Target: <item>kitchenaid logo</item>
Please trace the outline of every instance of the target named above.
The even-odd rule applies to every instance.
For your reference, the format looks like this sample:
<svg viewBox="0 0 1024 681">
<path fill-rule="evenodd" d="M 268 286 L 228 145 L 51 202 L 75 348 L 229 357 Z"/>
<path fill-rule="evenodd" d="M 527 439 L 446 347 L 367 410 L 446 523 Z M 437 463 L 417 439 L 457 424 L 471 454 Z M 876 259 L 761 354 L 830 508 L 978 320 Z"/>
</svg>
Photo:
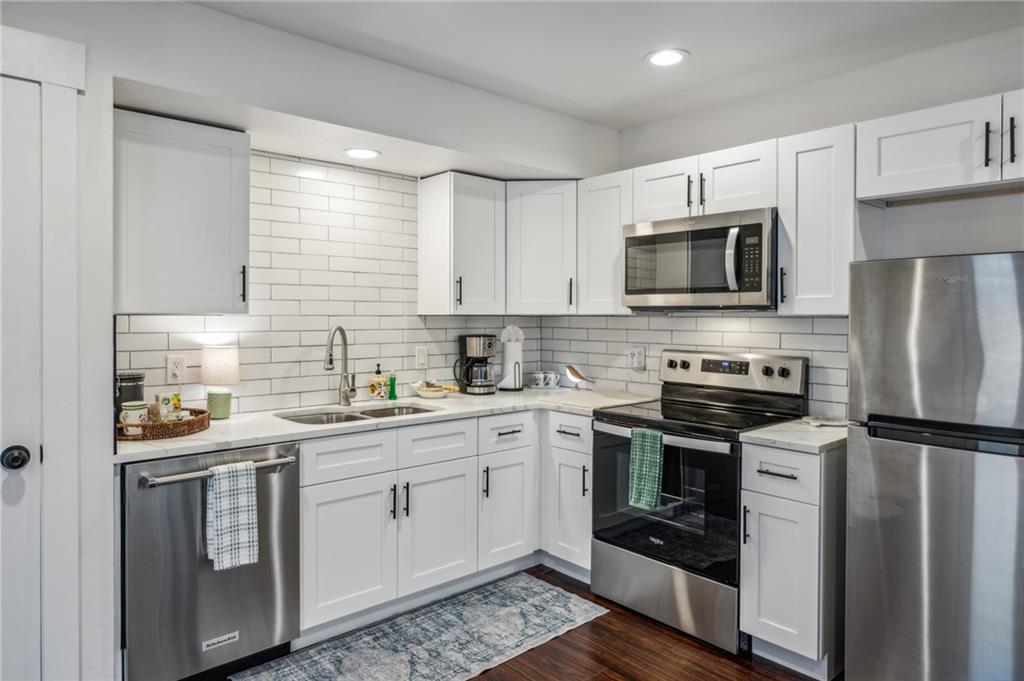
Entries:
<svg viewBox="0 0 1024 681">
<path fill-rule="evenodd" d="M 204 652 L 239 640 L 239 631 L 235 631 L 230 633 L 207 640 L 202 643 L 202 652 Z"/>
<path fill-rule="evenodd" d="M 648 538 L 650 542 L 654 544 L 659 546 L 663 546 L 664 545 L 664 541 L 655 537 L 653 537 L 649 536 Z"/>
<path fill-rule="evenodd" d="M 968 281 L 968 276 L 964 275 L 953 275 L 949 276 L 940 277 L 940 282 L 950 285 L 965 283 Z"/>
</svg>

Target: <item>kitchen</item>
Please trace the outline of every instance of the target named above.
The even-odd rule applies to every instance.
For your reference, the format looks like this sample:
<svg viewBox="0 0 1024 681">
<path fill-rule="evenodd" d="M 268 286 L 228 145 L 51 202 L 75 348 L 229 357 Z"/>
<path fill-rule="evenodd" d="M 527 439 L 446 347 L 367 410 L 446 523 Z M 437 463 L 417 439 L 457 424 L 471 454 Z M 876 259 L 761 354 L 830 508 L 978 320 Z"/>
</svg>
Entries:
<svg viewBox="0 0 1024 681">
<path fill-rule="evenodd" d="M 4 165 L 41 159 L 41 187 L 4 172 L 4 222 L 37 220 L 39 241 L 3 234 L 3 413 L 5 542 L 3 576 L 3 678 L 182 678 L 198 672 L 237 676 L 250 667 L 314 676 L 316 665 L 352 660 L 348 678 L 371 678 L 359 631 L 432 660 L 429 643 L 399 626 L 415 613 L 460 618 L 517 589 L 560 604 L 527 621 L 537 631 L 515 646 L 493 631 L 489 650 L 467 625 L 432 632 L 466 639 L 415 678 L 498 677 L 626 616 L 646 623 L 634 644 L 669 645 L 693 666 L 671 667 L 683 679 L 707 663 L 737 677 L 986 678 L 1019 677 L 1019 562 L 1013 508 L 991 500 L 1018 498 L 1019 342 L 1012 274 L 1024 241 L 1017 134 L 1023 81 L 1021 4 L 887 6 L 748 4 L 750 26 L 769 26 L 793 43 L 759 74 L 778 86 L 767 94 L 736 82 L 698 108 L 653 101 L 740 48 L 703 44 L 683 19 L 713 29 L 733 20 L 710 3 L 631 7 L 611 2 L 602 20 L 561 4 L 466 6 L 456 22 L 452 6 L 107 4 L 4 3 Z M 453 32 L 493 21 L 502 40 L 522 39 L 521 21 L 585 22 L 596 35 L 627 24 L 653 31 L 589 53 L 652 103 L 650 112 L 595 113 L 518 89 L 492 95 L 471 72 L 437 62 L 417 69 L 402 50 L 383 57 L 369 23 L 387 15 L 393 39 L 415 45 L 415 25 Z M 252 460 L 259 556 L 254 564 L 214 570 L 208 469 Z M 810 26 L 879 51 L 870 59 L 813 44 Z M 602 657 L 592 673 L 656 679 L 658 672 Z M 971 453 L 973 489 L 940 465 L 951 451 Z M 574 96 L 610 107 L 607 87 L 583 77 Z M 878 517 L 875 496 L 907 504 L 899 523 Z M 644 458 L 658 494 L 645 498 L 633 473 Z M 7 92 L 11 81 L 41 83 L 42 97 Z M 199 431 L 176 438 L 138 439 L 154 428 Z M 337 82 L 317 89 L 293 75 L 322 72 Z M 662 446 L 641 449 L 632 430 L 658 434 Z M 950 617 L 935 593 L 964 592 Z M 532 70 L 529 79 L 557 87 L 566 76 Z M 934 460 L 921 470 L 911 457 L 919 447 Z M 931 522 L 958 528 L 949 544 Z M 377 678 L 407 678 L 381 662 Z M 114 398 L 127 422 L 113 432 Z M 74 238 L 48 238 L 70 223 Z M 979 253 L 1001 256 L 902 260 Z M 13 124 L 42 119 L 34 133 Z"/>
</svg>

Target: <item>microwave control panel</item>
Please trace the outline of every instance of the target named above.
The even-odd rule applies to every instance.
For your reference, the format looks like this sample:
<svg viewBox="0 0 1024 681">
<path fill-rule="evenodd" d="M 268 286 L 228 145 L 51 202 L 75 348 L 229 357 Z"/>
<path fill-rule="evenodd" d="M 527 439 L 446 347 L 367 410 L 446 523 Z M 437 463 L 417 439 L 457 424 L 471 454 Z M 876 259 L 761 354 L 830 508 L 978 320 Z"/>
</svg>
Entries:
<svg viewBox="0 0 1024 681">
<path fill-rule="evenodd" d="M 764 249 L 762 242 L 762 225 L 742 225 L 739 230 L 738 239 L 739 263 L 737 276 L 740 292 L 758 292 L 762 290 Z"/>
</svg>

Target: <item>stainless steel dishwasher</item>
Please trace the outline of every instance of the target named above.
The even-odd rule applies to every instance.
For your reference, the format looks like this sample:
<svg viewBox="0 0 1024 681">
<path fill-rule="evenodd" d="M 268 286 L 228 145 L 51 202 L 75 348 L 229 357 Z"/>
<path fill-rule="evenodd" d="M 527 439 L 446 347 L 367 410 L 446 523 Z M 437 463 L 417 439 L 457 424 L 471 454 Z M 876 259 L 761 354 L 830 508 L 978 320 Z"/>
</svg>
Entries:
<svg viewBox="0 0 1024 681">
<path fill-rule="evenodd" d="M 125 673 L 130 681 L 172 681 L 225 664 L 297 638 L 299 630 L 299 503 L 298 444 L 288 444 L 204 454 L 126 465 L 123 478 L 123 556 Z M 206 486 L 210 466 L 248 460 L 256 463 L 259 555 L 257 564 L 216 572 L 206 554 L 204 537 Z"/>
</svg>

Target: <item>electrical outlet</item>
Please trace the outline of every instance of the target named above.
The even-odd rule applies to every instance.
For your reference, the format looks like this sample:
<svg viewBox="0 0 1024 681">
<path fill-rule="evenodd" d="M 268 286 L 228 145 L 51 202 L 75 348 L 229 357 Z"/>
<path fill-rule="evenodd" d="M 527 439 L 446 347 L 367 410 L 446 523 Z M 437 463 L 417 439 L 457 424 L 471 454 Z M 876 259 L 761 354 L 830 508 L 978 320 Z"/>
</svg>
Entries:
<svg viewBox="0 0 1024 681">
<path fill-rule="evenodd" d="M 628 364 L 631 369 L 643 369 L 646 367 L 645 346 L 633 346 L 627 351 L 628 359 Z"/>
<path fill-rule="evenodd" d="M 187 365 L 187 357 L 184 355 L 166 355 L 166 367 L 167 383 L 171 385 L 185 382 L 185 377 Z"/>
<path fill-rule="evenodd" d="M 417 346 L 415 349 L 415 368 L 419 369 L 428 367 L 428 350 L 427 346 Z"/>
</svg>

